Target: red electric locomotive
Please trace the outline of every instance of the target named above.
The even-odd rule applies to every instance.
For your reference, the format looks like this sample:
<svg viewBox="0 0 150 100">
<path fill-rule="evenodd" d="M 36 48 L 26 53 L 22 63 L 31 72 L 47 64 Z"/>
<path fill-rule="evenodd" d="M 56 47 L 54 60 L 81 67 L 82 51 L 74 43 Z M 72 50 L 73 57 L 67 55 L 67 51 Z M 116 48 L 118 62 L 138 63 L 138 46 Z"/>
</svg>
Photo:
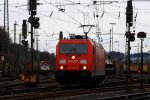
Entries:
<svg viewBox="0 0 150 100">
<path fill-rule="evenodd" d="M 103 47 L 101 45 L 90 39 L 85 36 L 76 35 L 72 35 L 71 37 L 70 35 L 70 39 L 61 39 L 58 43 L 56 47 L 56 80 L 61 83 L 70 83 L 79 82 L 77 83 L 86 82 L 96 82 L 96 83 L 105 79 L 105 51 Z"/>
</svg>

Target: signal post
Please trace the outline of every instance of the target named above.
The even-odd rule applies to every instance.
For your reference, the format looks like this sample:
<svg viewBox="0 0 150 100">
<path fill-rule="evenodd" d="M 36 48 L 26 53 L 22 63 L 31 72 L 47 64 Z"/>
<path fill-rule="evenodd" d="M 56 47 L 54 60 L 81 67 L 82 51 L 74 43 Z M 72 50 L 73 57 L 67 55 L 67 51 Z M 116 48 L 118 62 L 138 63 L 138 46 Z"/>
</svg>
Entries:
<svg viewBox="0 0 150 100">
<path fill-rule="evenodd" d="M 34 65 L 35 65 L 34 62 L 34 58 L 33 45 L 34 41 L 33 36 L 34 31 L 33 33 L 33 27 L 35 29 L 39 28 L 40 24 L 39 23 L 39 17 L 35 17 L 37 9 L 37 0 L 29 0 L 29 6 L 28 4 L 29 8 L 29 13 L 30 17 L 28 19 L 29 24 L 30 22 L 31 28 L 31 32 L 30 30 L 31 38 L 31 67 L 30 78 L 30 82 L 28 83 L 32 83 L 33 81 L 32 82 L 32 77 L 36 76 L 35 77 L 37 78 L 33 80 L 37 80 L 35 81 L 38 82 L 39 78 L 37 74 L 38 74 L 37 71 L 38 68 L 37 67 L 35 72 Z"/>
<path fill-rule="evenodd" d="M 131 51 L 130 43 L 131 41 L 135 41 L 135 36 L 134 38 L 135 33 L 131 33 L 130 31 L 130 27 L 134 26 L 133 25 L 133 11 L 132 0 L 128 0 L 130 1 L 127 1 L 126 16 L 126 21 L 127 31 L 125 35 L 126 35 L 127 41 L 126 41 L 128 46 L 127 47 L 127 69 L 126 78 L 129 79 L 130 77 L 130 49 Z"/>
<path fill-rule="evenodd" d="M 141 64 L 140 69 L 141 83 L 140 88 L 143 89 L 143 82 L 142 78 L 143 70 L 143 41 L 145 37 L 146 39 L 146 35 L 145 32 L 140 32 L 136 35 L 138 36 L 136 37 L 141 39 Z"/>
<path fill-rule="evenodd" d="M 126 35 L 127 49 L 127 56 L 126 60 L 127 68 L 126 73 L 127 85 L 126 89 L 128 90 L 125 92 L 129 92 L 132 91 L 129 85 L 130 85 L 131 80 L 130 71 L 130 49 L 131 51 L 130 43 L 131 41 L 135 41 L 135 36 L 134 38 L 135 33 L 131 33 L 130 31 L 130 27 L 134 26 L 133 25 L 133 11 L 132 0 L 128 0 L 127 2 L 126 15 L 126 24 L 127 30 L 125 34 Z"/>
</svg>

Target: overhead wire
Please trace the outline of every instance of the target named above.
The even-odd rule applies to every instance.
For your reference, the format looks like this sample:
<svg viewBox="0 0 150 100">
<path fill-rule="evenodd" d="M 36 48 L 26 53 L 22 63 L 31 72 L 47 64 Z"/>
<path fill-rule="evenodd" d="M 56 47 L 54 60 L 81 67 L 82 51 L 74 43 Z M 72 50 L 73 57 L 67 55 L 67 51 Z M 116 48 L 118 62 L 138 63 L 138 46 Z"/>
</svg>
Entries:
<svg viewBox="0 0 150 100">
<path fill-rule="evenodd" d="M 58 20 L 72 24 L 79 25 L 78 23 L 73 22 L 66 20 L 54 17 L 46 15 L 39 13 L 38 14 L 40 15 L 51 18 L 57 20 Z M 16 12 L 14 11 L 14 13 L 18 13 Z M 21 9 L 24 10 L 26 9 Z M 20 9 L 20 8 L 19 7 L 19 9 Z M 59 26 L 60 26 L 60 25 L 59 24 Z M 67 30 L 67 32 L 68 32 L 68 31 Z"/>
<path fill-rule="evenodd" d="M 64 12 L 63 13 L 72 19 L 76 22 L 79 23 L 80 26 L 81 23 L 71 16 L 67 14 Z M 55 7 L 59 9 L 59 8 L 51 3 L 50 3 L 45 0 L 42 1 L 44 1 Z"/>
<path fill-rule="evenodd" d="M 54 19 L 65 21 L 61 19 L 57 18 L 54 18 Z M 146 26 L 150 26 L 142 23 L 141 23 L 139 23 L 145 25 Z M 69 21 L 66 21 L 64 22 L 68 22 Z M 71 23 L 73 22 L 69 22 L 70 23 Z M 14 12 L 15 12 L 15 11 L 14 10 Z M 75 23 L 74 22 L 74 24 L 75 24 Z"/>
<path fill-rule="evenodd" d="M 137 22 L 137 24 L 140 24 L 144 26 L 149 27 L 150 25 L 145 24 L 140 22 Z M 61 19 L 57 18 L 54 18 L 54 19 L 65 21 Z M 114 16 L 119 17 L 116 15 L 112 15 Z M 73 24 L 77 24 L 78 23 L 79 25 L 79 22 Z M 64 22 L 68 22 L 69 21 L 66 21 Z M 69 22 L 70 23 L 71 23 L 73 22 Z M 106 13 L 108 13 L 107 11 Z M 111 15 L 113 14 L 109 14 Z M 125 0 L 123 0 L 123 1 L 124 1 Z M 13 11 L 12 10 L 12 12 L 13 12 Z M 14 12 L 15 14 L 15 11 Z M 67 13 L 67 15 L 68 15 L 68 14 Z M 76 19 L 75 18 L 75 20 L 76 20 Z"/>
</svg>

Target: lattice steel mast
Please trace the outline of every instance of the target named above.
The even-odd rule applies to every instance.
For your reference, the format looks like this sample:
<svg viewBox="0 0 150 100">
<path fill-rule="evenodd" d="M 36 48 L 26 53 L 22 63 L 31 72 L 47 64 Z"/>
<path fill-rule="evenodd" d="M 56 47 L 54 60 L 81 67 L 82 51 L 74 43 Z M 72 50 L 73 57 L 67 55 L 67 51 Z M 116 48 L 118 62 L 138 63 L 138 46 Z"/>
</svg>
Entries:
<svg viewBox="0 0 150 100">
<path fill-rule="evenodd" d="M 5 70 L 4 72 L 5 64 L 5 58 L 6 60 L 5 55 L 5 32 L 9 33 L 9 13 L 8 0 L 4 0 L 4 28 L 3 41 L 3 57 L 2 58 L 3 62 L 3 66 L 2 70 L 3 68 L 2 72 L 2 76 L 4 76 L 4 74 Z"/>
</svg>

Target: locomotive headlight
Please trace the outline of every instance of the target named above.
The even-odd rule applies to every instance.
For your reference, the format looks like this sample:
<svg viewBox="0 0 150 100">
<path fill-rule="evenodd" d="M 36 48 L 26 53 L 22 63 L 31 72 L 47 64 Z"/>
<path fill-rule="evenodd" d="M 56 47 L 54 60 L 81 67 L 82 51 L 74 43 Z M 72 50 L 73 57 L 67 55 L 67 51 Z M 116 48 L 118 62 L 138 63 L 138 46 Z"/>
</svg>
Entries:
<svg viewBox="0 0 150 100">
<path fill-rule="evenodd" d="M 61 64 L 66 64 L 66 60 L 62 59 L 58 62 Z"/>
<path fill-rule="evenodd" d="M 65 68 L 62 66 L 60 66 L 60 69 L 63 70 Z"/>
<path fill-rule="evenodd" d="M 75 59 L 75 56 L 70 57 L 73 59 Z"/>
<path fill-rule="evenodd" d="M 88 68 L 85 66 L 83 66 L 83 70 L 86 70 Z"/>
<path fill-rule="evenodd" d="M 80 64 L 87 64 L 87 60 L 80 60 Z"/>
</svg>

